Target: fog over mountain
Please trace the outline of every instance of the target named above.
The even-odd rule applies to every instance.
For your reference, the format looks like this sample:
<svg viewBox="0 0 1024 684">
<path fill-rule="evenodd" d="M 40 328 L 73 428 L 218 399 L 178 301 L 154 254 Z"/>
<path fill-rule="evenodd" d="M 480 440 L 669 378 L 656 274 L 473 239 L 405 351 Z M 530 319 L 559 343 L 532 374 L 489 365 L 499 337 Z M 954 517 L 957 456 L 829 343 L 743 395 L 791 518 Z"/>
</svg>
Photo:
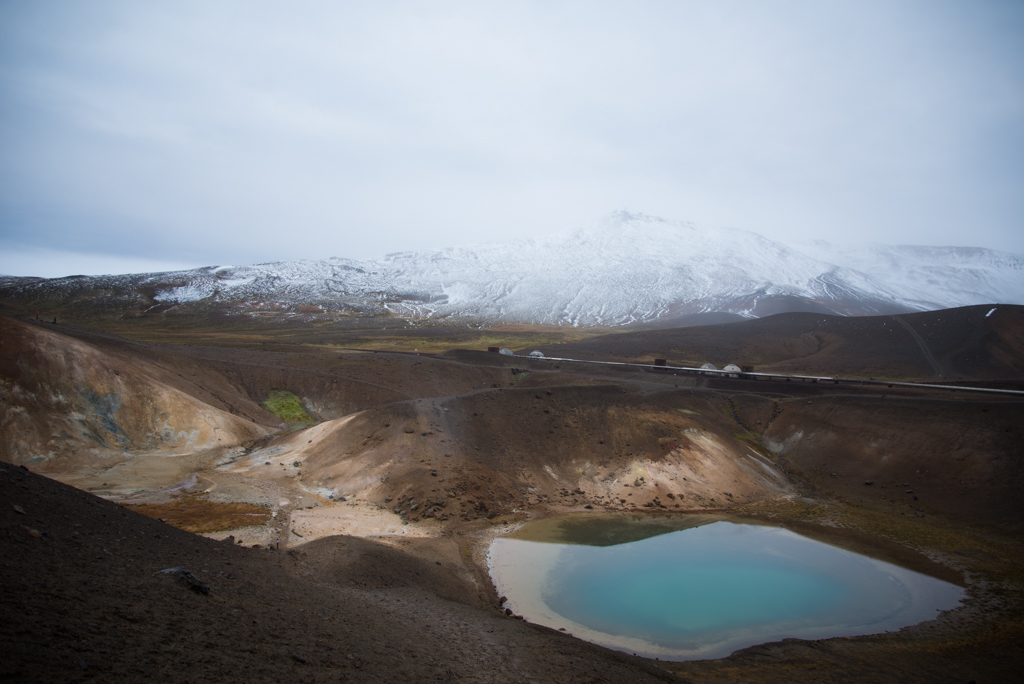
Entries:
<svg viewBox="0 0 1024 684">
<path fill-rule="evenodd" d="M 855 315 L 908 312 L 987 303 L 1024 303 L 1024 257 L 981 248 L 893 246 L 839 247 L 823 242 L 788 246 L 749 231 L 711 228 L 620 211 L 593 228 L 544 238 L 438 250 L 394 253 L 379 259 L 360 261 L 342 258 L 276 262 L 245 266 L 218 266 L 166 273 L 50 279 L 4 278 L 0 292 L 5 299 L 94 303 L 138 313 L 209 311 L 256 315 L 273 309 L 290 316 L 389 315 L 419 319 L 595 326 L 680 323 L 696 314 L 719 312 L 748 318 L 795 310 Z"/>
</svg>

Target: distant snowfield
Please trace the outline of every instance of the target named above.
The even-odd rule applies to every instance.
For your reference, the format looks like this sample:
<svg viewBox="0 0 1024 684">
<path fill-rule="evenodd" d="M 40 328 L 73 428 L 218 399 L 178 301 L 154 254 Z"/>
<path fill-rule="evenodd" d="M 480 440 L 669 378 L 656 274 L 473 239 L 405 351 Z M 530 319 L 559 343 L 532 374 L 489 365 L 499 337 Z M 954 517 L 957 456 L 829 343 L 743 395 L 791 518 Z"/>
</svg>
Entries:
<svg viewBox="0 0 1024 684">
<path fill-rule="evenodd" d="M 1024 304 L 1024 256 L 971 247 L 944 247 L 872 245 L 859 247 L 837 247 L 821 241 L 794 246 L 809 256 L 864 274 L 878 281 L 887 282 L 908 300 L 929 303 L 941 303 L 943 307 L 962 306 L 995 302 L 1015 304 Z"/>
<path fill-rule="evenodd" d="M 780 310 L 814 310 L 848 314 L 892 313 L 991 303 L 1024 304 L 1024 257 L 980 248 L 893 246 L 840 247 L 821 242 L 792 245 L 775 242 L 748 231 L 709 228 L 640 215 L 616 213 L 596 227 L 537 240 L 515 241 L 471 247 L 391 254 L 376 260 L 359 261 L 337 258 L 267 263 L 247 266 L 221 266 L 165 273 L 94 278 L 64 286 L 70 289 L 101 286 L 156 289 L 157 302 L 185 304 L 198 302 L 316 304 L 332 309 L 350 307 L 417 318 L 471 318 L 477 320 L 583 326 L 615 326 L 671 320 L 688 314 L 719 311 L 755 317 Z M 37 286 L 51 288 L 68 279 L 38 282 Z"/>
</svg>

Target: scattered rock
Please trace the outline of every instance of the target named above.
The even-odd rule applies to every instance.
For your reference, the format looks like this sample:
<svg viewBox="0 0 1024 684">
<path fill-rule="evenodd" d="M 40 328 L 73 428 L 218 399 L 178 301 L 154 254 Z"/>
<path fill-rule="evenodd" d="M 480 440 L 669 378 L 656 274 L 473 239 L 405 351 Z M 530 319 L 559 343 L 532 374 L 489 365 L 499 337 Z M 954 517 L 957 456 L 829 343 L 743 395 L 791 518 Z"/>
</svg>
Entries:
<svg viewBox="0 0 1024 684">
<path fill-rule="evenodd" d="M 872 485 L 875 483 L 871 480 L 867 480 L 864 484 L 868 486 Z"/>
<path fill-rule="evenodd" d="M 183 566 L 178 566 L 158 571 L 158 574 L 167 574 L 181 582 L 194 591 L 206 595 L 211 594 L 208 586 L 197 578 Z"/>
<path fill-rule="evenodd" d="M 304 658 L 296 654 L 293 653 L 289 655 L 292 659 L 298 663 L 302 664 L 306 664 L 307 660 Z"/>
<path fill-rule="evenodd" d="M 11 504 L 15 512 L 19 514 L 24 515 L 25 513 L 24 509 L 20 506 L 15 504 Z"/>
</svg>

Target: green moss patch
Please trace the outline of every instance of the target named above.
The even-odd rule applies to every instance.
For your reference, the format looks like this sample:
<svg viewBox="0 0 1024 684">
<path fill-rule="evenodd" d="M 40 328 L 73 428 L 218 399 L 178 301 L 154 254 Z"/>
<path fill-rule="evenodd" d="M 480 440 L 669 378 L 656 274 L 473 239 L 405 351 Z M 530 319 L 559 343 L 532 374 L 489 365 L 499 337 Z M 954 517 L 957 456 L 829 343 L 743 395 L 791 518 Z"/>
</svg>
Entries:
<svg viewBox="0 0 1024 684">
<path fill-rule="evenodd" d="M 302 423 L 315 422 L 315 419 L 306 412 L 297 396 L 287 390 L 272 390 L 262 405 L 270 412 L 287 422 L 294 423 Z"/>
</svg>

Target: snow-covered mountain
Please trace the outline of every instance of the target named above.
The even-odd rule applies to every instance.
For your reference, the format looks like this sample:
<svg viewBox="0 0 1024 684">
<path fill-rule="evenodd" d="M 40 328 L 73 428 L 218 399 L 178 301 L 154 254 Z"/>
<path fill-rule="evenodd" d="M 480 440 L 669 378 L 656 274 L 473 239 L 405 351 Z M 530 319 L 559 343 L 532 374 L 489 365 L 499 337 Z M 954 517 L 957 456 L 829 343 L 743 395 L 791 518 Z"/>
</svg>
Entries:
<svg viewBox="0 0 1024 684">
<path fill-rule="evenodd" d="M 891 313 L 997 302 L 1024 304 L 1024 257 L 984 249 L 876 246 L 846 249 L 821 242 L 788 246 L 747 231 L 708 228 L 623 212 L 613 215 L 596 228 L 540 239 L 434 251 L 396 253 L 372 261 L 334 259 L 213 267 L 170 273 L 51 279 L 3 278 L 0 282 L 0 295 L 5 300 L 42 297 L 84 302 L 91 297 L 143 310 L 218 310 L 256 315 L 268 310 L 290 310 L 295 316 L 321 310 L 325 315 L 374 314 L 421 318 L 580 325 L 620 325 L 676 321 L 689 314 L 717 311 L 756 316 L 787 310 L 811 310 L 849 314 Z"/>
<path fill-rule="evenodd" d="M 907 300 L 924 304 L 925 308 L 937 308 L 933 305 L 940 302 L 944 308 L 994 302 L 1019 304 L 1024 297 L 1021 256 L 972 247 L 943 247 L 871 245 L 859 247 L 838 247 L 819 240 L 797 246 L 805 255 L 862 273 L 878 281 L 887 282 Z"/>
</svg>

